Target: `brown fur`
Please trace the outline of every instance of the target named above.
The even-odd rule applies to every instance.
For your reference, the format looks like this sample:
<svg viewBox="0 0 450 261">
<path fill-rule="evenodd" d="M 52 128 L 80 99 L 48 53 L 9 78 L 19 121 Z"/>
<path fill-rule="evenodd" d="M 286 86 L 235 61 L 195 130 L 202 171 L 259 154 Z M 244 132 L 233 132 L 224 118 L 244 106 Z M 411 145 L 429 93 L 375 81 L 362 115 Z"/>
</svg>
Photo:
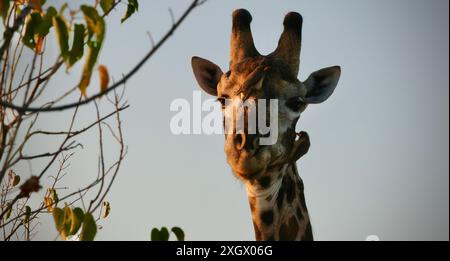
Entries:
<svg viewBox="0 0 450 261">
<path fill-rule="evenodd" d="M 302 181 L 297 171 L 296 162 L 309 151 L 310 144 L 309 137 L 306 132 L 296 133 L 295 128 L 300 115 L 309 103 L 319 103 L 327 99 L 333 92 L 340 75 L 340 67 L 336 66 L 323 69 L 311 75 L 304 84 L 297 79 L 300 64 L 301 34 L 303 19 L 299 13 L 287 13 L 284 22 L 284 29 L 276 50 L 267 56 L 260 55 L 254 44 L 250 26 L 252 18 L 248 11 L 241 9 L 233 12 L 233 25 L 231 39 L 230 62 L 230 70 L 225 73 L 215 64 L 202 58 L 194 57 L 192 61 L 195 76 L 201 88 L 211 95 L 217 96 L 219 100 L 232 100 L 239 101 L 265 99 L 275 99 L 281 102 L 278 118 L 280 123 L 277 142 L 269 146 L 258 145 L 258 136 L 248 134 L 247 130 L 239 134 L 234 132 L 225 134 L 225 151 L 228 162 L 234 173 L 246 185 L 255 233 L 256 240 L 313 240 L 312 230 L 307 208 Z M 225 104 L 224 113 L 227 120 L 235 121 L 234 113 L 228 114 Z M 243 116 L 246 122 L 245 110 Z"/>
</svg>

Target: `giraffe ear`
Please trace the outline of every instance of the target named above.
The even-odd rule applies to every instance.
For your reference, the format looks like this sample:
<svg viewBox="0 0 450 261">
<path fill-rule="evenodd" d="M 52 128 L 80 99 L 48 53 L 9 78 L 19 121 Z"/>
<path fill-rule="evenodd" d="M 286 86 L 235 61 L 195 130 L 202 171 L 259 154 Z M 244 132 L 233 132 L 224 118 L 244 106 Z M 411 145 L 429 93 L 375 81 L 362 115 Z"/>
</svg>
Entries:
<svg viewBox="0 0 450 261">
<path fill-rule="evenodd" d="M 210 95 L 217 96 L 217 86 L 223 73 L 219 66 L 213 63 L 208 60 L 198 57 L 192 57 L 191 63 L 195 77 L 198 83 L 202 89 Z"/>
<path fill-rule="evenodd" d="M 340 66 L 334 66 L 332 67 L 328 67 L 317 71 L 311 74 L 308 78 L 304 83 L 307 90 L 307 93 L 305 98 L 305 102 L 310 104 L 314 104 L 321 103 L 328 99 L 334 91 L 338 83 L 340 77 L 341 71 Z"/>
</svg>

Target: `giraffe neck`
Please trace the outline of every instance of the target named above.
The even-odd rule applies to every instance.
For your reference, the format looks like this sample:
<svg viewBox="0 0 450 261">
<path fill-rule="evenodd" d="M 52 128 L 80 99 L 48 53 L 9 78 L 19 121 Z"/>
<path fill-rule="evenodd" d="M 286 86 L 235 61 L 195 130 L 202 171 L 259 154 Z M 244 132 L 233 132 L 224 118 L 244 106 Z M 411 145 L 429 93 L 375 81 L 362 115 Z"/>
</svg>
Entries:
<svg viewBox="0 0 450 261">
<path fill-rule="evenodd" d="M 298 173 L 296 163 L 285 164 L 282 168 L 258 175 L 258 179 L 252 181 L 246 182 L 246 186 L 251 210 L 256 240 L 313 240 L 311 225 L 305 201 L 303 183 Z"/>
</svg>

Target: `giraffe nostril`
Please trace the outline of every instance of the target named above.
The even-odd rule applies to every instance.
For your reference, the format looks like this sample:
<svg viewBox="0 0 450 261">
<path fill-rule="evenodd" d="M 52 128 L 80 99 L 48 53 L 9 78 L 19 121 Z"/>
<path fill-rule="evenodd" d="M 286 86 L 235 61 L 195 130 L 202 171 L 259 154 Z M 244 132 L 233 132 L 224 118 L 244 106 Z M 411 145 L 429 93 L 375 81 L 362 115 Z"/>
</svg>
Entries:
<svg viewBox="0 0 450 261">
<path fill-rule="evenodd" d="M 252 153 L 258 150 L 260 146 L 259 142 L 260 140 L 258 135 L 242 134 L 236 134 L 234 137 L 234 142 L 236 149 L 240 151 L 244 149 L 248 150 L 249 153 Z"/>
<path fill-rule="evenodd" d="M 246 135 L 242 133 L 238 134 L 236 134 L 235 139 L 235 143 L 236 149 L 240 151 L 241 150 L 243 149 L 246 143 Z"/>
</svg>

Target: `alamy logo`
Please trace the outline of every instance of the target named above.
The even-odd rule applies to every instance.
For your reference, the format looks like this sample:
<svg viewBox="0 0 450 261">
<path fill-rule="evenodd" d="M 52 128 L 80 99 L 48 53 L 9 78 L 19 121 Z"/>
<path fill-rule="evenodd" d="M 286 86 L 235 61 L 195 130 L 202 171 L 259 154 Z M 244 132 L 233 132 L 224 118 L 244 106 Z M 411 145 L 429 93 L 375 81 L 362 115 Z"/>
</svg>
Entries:
<svg viewBox="0 0 450 261">
<path fill-rule="evenodd" d="M 176 99 L 170 105 L 170 111 L 177 113 L 171 118 L 170 125 L 171 132 L 175 135 L 180 135 L 203 134 L 209 135 L 216 134 L 220 135 L 227 134 L 237 134 L 241 133 L 258 135 L 260 145 L 272 145 L 276 143 L 278 138 L 278 99 L 273 99 L 269 100 L 263 99 L 252 99 L 242 100 L 241 98 L 229 99 L 220 99 L 218 103 L 216 99 L 210 99 L 202 100 L 200 91 L 193 91 L 192 107 L 188 100 L 184 99 Z"/>
</svg>

